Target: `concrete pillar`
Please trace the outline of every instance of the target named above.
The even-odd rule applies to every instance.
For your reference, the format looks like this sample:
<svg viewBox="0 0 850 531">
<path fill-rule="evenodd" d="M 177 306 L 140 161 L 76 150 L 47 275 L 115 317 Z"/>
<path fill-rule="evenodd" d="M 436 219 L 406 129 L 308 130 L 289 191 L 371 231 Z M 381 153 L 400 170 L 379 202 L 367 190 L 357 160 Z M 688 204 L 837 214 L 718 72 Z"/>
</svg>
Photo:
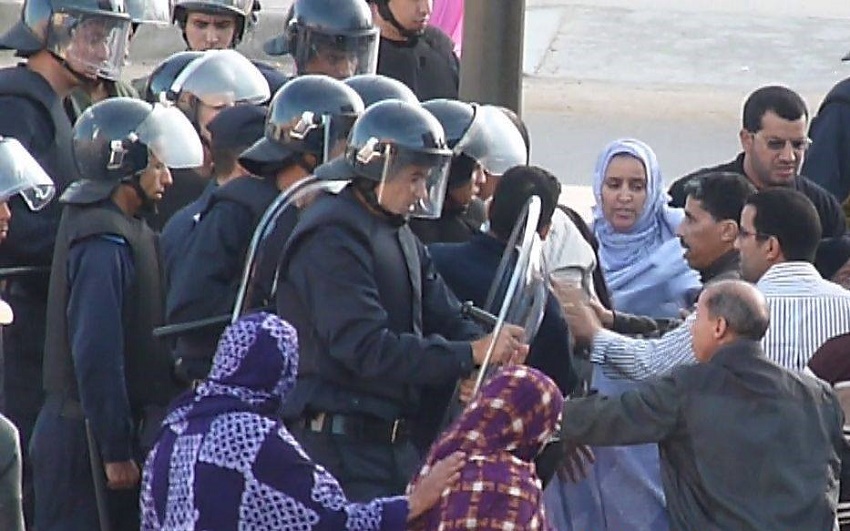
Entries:
<svg viewBox="0 0 850 531">
<path fill-rule="evenodd" d="M 522 73 L 525 0 L 465 0 L 463 46 L 460 81 L 460 96 L 462 100 L 501 105 L 520 113 L 522 105 Z"/>
</svg>

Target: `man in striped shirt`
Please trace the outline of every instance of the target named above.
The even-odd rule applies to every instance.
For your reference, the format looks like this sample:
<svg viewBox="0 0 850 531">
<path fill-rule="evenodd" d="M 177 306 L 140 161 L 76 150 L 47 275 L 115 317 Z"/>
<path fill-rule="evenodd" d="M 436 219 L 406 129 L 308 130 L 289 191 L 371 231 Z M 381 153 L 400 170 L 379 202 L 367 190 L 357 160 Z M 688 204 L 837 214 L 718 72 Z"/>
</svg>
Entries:
<svg viewBox="0 0 850 531">
<path fill-rule="evenodd" d="M 766 297 L 770 310 L 770 326 L 762 344 L 768 358 L 788 369 L 802 370 L 815 351 L 830 338 L 850 331 L 850 292 L 821 278 L 812 264 L 821 234 L 820 221 L 814 205 L 803 195 L 791 189 L 778 187 L 761 191 L 749 198 L 742 212 L 736 247 L 740 252 L 743 279 L 753 282 Z M 605 365 L 608 376 L 639 380 L 665 373 L 677 365 L 696 362 L 691 348 L 693 315 L 681 325 L 658 339 L 646 340 L 628 338 L 603 329 L 597 317 L 588 306 L 573 300 L 565 304 L 565 313 L 575 338 L 592 340 L 591 361 Z"/>
</svg>

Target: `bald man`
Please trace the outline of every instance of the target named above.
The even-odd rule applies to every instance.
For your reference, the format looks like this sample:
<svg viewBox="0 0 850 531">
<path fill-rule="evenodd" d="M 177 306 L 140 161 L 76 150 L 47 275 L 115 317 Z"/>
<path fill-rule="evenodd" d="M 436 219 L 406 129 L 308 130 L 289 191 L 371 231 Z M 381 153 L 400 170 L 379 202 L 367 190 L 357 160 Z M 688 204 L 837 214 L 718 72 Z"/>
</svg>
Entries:
<svg viewBox="0 0 850 531">
<path fill-rule="evenodd" d="M 562 435 L 566 445 L 625 445 L 658 442 L 660 452 L 663 481 L 671 529 L 801 530 L 829 530 L 834 526 L 841 458 L 848 450 L 842 435 L 843 413 L 830 387 L 817 379 L 782 368 L 766 358 L 759 343 L 768 328 L 769 315 L 765 299 L 755 287 L 742 281 L 722 281 L 709 285 L 699 297 L 693 329 L 693 350 L 700 364 L 676 367 L 670 374 L 616 397 L 597 396 L 569 401 L 564 405 Z"/>
</svg>

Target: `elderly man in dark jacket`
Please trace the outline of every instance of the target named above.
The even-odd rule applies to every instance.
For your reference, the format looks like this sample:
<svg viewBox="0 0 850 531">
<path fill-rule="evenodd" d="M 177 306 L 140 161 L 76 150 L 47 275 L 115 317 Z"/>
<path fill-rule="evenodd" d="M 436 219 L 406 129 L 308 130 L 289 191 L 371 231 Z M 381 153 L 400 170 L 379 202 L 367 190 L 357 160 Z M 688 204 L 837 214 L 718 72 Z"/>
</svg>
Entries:
<svg viewBox="0 0 850 531">
<path fill-rule="evenodd" d="M 662 465 L 662 477 L 672 529 L 716 529 L 827 530 L 834 527 L 841 459 L 849 449 L 842 435 L 843 415 L 838 401 L 830 387 L 819 380 L 782 368 L 766 358 L 759 344 L 768 327 L 769 315 L 765 300 L 755 287 L 740 281 L 723 281 L 710 285 L 700 296 L 693 331 L 693 349 L 700 364 L 676 367 L 669 375 L 616 397 L 595 396 L 567 402 L 564 408 L 562 438 L 570 444 L 618 445 L 658 442 Z"/>
</svg>

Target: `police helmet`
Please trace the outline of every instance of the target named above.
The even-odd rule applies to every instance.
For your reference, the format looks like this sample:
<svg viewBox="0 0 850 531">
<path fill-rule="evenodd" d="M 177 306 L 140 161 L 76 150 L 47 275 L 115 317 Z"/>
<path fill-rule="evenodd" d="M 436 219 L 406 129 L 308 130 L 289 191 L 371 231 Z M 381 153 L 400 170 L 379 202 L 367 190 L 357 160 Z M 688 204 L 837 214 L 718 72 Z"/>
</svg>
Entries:
<svg viewBox="0 0 850 531">
<path fill-rule="evenodd" d="M 392 99 L 404 101 L 413 104 L 418 104 L 419 100 L 410 88 L 402 82 L 384 75 L 376 74 L 360 74 L 348 78 L 343 81 L 356 91 L 363 101 L 364 105 L 368 107 L 377 102 Z"/>
<path fill-rule="evenodd" d="M 125 0 L 127 12 L 131 18 L 133 24 L 169 25 L 171 21 L 171 5 L 169 0 Z"/>
<path fill-rule="evenodd" d="M 73 130 L 73 156 L 81 179 L 72 183 L 61 197 L 61 201 L 68 203 L 87 204 L 106 199 L 118 185 L 125 182 L 132 184 L 147 167 L 151 153 L 165 165 L 172 168 L 191 168 L 200 166 L 203 162 L 203 149 L 199 139 L 192 126 L 181 112 L 171 106 L 155 105 L 133 98 L 117 97 L 107 99 L 92 105 L 78 118 Z"/>
<path fill-rule="evenodd" d="M 12 196 L 19 194 L 30 209 L 35 212 L 47 205 L 54 195 L 55 191 L 54 183 L 39 164 L 17 139 L 10 137 L 0 137 L 0 201 L 6 202 Z"/>
<path fill-rule="evenodd" d="M 441 124 L 446 134 L 447 145 L 453 150 L 454 157 L 451 166 L 447 187 L 451 189 L 468 183 L 472 178 L 475 168 L 476 160 L 456 148 L 458 144 L 469 131 L 474 121 L 477 105 L 450 99 L 434 99 L 423 103 L 422 106 L 434 115 Z"/>
<path fill-rule="evenodd" d="M 157 103 L 167 99 L 166 94 L 170 89 L 176 78 L 189 63 L 203 55 L 203 52 L 189 51 L 181 51 L 173 54 L 156 66 L 148 78 L 142 95 L 145 100 L 150 103 Z"/>
<path fill-rule="evenodd" d="M 228 47 L 234 47 L 243 39 L 247 23 L 255 17 L 254 8 L 254 0 L 175 0 L 173 9 L 172 20 L 182 29 L 184 41 L 186 39 L 185 31 L 189 12 L 199 12 L 214 15 L 230 15 L 236 17 L 236 29 L 233 40 Z"/>
<path fill-rule="evenodd" d="M 28 57 L 42 50 L 48 50 L 76 75 L 91 79 L 101 77 L 107 79 L 117 79 L 124 60 L 131 22 L 122 0 L 25 0 L 19 21 L 0 38 L 0 49 L 16 50 L 18 56 Z"/>
<path fill-rule="evenodd" d="M 421 106 L 397 100 L 388 100 L 371 105 L 355 123 L 350 134 L 345 154 L 316 171 L 316 178 L 327 180 L 345 180 L 366 181 L 375 185 L 388 183 L 403 175 L 406 168 L 416 166 L 421 177 L 420 185 L 424 185 L 421 196 L 408 214 L 418 217 L 432 218 L 439 217 L 444 198 L 452 152 L 447 146 L 443 129 L 437 119 Z M 384 205 L 379 194 L 375 199 L 380 207 Z"/>
<path fill-rule="evenodd" d="M 374 26 L 370 9 L 363 0 L 295 0 L 282 35 L 267 41 L 264 46 L 265 52 L 270 55 L 292 54 L 298 74 L 323 74 L 342 79 L 357 74 L 374 73 L 376 69 L 379 39 L 379 30 Z"/>
<path fill-rule="evenodd" d="M 338 149 L 342 147 L 357 117 L 361 115 L 364 109 L 363 103 L 355 91 L 340 81 L 324 75 L 304 75 L 291 80 L 276 93 L 270 104 L 267 114 L 264 136 L 241 155 L 239 163 L 254 174 L 263 175 L 272 167 L 281 167 L 295 155 L 309 153 L 314 155 L 320 163 L 332 157 Z"/>
<path fill-rule="evenodd" d="M 260 104 L 268 101 L 270 94 L 268 82 L 257 67 L 236 50 L 210 50 L 203 52 L 201 56 L 191 61 L 175 78 L 165 96 L 167 100 L 176 103 L 197 126 L 197 101 L 201 102 L 208 106 L 218 108 L 238 104 Z"/>
</svg>

